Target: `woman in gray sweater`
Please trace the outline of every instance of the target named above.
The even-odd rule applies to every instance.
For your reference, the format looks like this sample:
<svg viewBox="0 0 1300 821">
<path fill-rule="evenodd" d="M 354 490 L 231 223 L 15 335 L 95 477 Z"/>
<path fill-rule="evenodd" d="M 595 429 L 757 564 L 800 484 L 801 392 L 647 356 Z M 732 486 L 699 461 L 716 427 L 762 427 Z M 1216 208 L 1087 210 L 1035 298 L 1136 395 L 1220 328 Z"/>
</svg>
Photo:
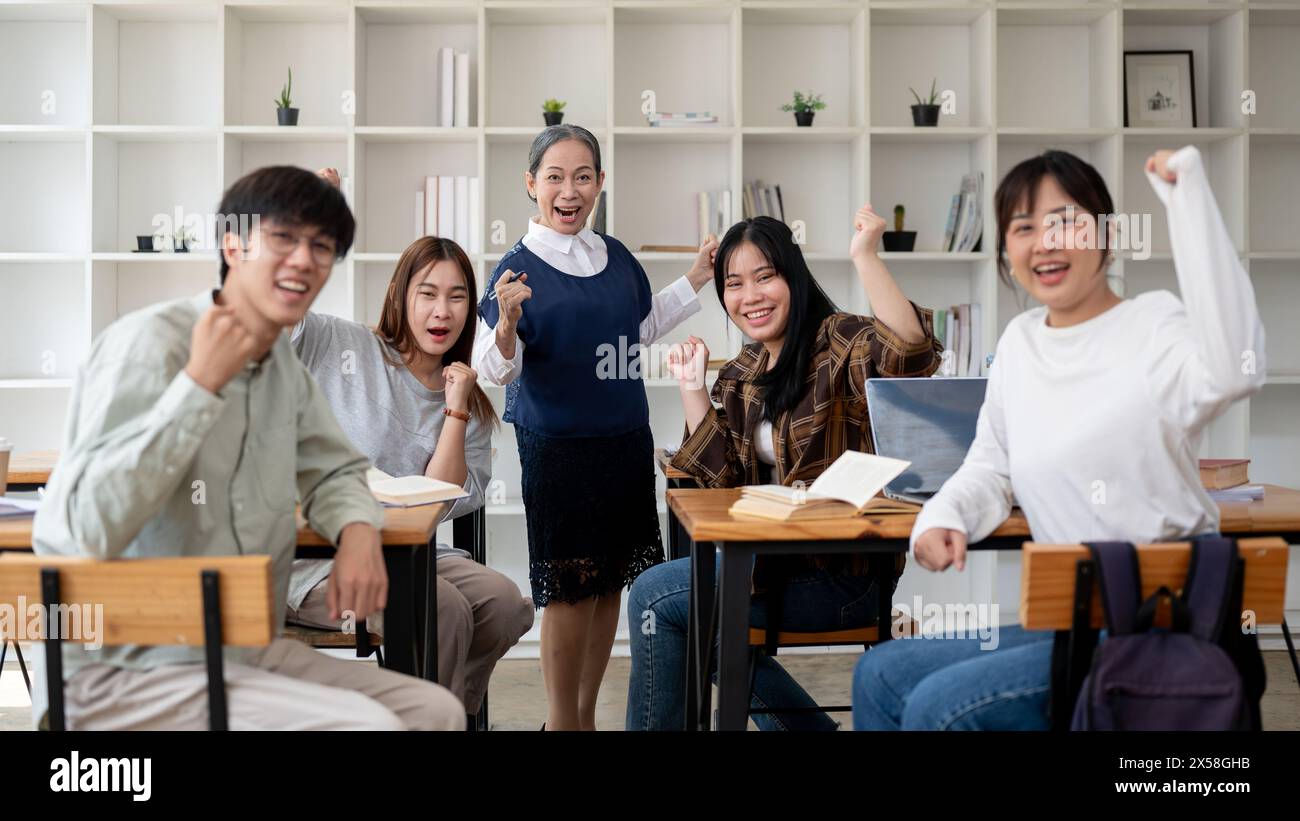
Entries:
<svg viewBox="0 0 1300 821">
<path fill-rule="evenodd" d="M 470 495 L 454 502 L 445 519 L 470 513 L 484 504 L 484 492 L 490 480 L 491 434 L 499 421 L 468 362 L 473 347 L 475 280 L 472 265 L 462 249 L 450 240 L 425 236 L 404 250 L 391 280 L 376 329 L 333 316 L 310 312 L 291 334 L 294 348 L 319 385 L 352 443 L 379 469 L 393 476 L 421 474 L 463 486 Z M 467 552 L 439 544 L 437 550 L 438 680 L 462 700 L 468 714 L 477 712 L 495 663 L 532 627 L 534 608 L 509 578 L 470 559 Z M 331 560 L 298 560 L 289 589 L 289 619 L 302 625 L 339 629 L 342 617 L 327 597 Z"/>
</svg>

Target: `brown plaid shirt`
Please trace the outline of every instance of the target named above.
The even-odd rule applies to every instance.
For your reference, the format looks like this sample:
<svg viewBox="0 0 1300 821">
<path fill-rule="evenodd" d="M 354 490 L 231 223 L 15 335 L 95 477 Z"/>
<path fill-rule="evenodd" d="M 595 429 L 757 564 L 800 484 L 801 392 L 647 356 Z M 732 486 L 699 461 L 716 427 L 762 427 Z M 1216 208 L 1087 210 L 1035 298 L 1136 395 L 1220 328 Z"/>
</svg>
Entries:
<svg viewBox="0 0 1300 821">
<path fill-rule="evenodd" d="M 839 312 L 826 318 L 819 329 L 806 379 L 806 391 L 793 410 L 783 413 L 772 426 L 775 466 L 769 470 L 759 459 L 753 442 L 763 415 L 763 391 L 753 381 L 768 369 L 768 351 L 758 342 L 747 344 L 736 358 L 723 366 L 710 394 L 715 406 L 692 435 L 686 436 L 671 465 L 692 475 L 702 487 L 731 487 L 768 482 L 790 485 L 800 479 L 809 485 L 846 450 L 874 452 L 865 393 L 866 380 L 873 377 L 927 377 L 938 368 L 943 347 L 933 336 L 932 311 L 913 305 L 926 337 L 918 343 L 906 343 L 888 327 L 872 318 Z M 780 563 L 791 568 L 829 567 L 859 575 L 867 572 L 864 555 L 790 557 L 797 561 Z"/>
</svg>

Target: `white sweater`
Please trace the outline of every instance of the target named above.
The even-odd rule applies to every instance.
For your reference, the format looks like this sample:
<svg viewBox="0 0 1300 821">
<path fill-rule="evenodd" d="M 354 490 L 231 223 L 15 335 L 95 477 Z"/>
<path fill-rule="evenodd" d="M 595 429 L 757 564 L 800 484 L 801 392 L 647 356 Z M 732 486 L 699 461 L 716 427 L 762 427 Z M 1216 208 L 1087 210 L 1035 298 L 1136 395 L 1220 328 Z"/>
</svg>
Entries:
<svg viewBox="0 0 1300 821">
<path fill-rule="evenodd" d="M 1189 145 L 1171 156 L 1168 167 L 1178 175 L 1174 185 L 1147 174 L 1167 210 L 1173 256 L 1183 301 L 1167 291 L 1147 292 L 1067 329 L 1046 326 L 1046 308 L 1031 309 L 1013 319 L 999 341 L 973 443 L 961 467 L 918 514 L 911 543 L 929 527 L 963 531 L 971 543 L 984 538 L 1008 517 L 1014 499 L 1022 507 L 1036 541 L 1052 544 L 1111 539 L 1144 542 L 1184 537 L 1219 528 L 1218 510 L 1200 484 L 1197 459 L 1204 428 L 1233 402 L 1258 390 L 1265 380 L 1264 335 L 1252 288 L 1215 203 L 1198 150 Z"/>
</svg>

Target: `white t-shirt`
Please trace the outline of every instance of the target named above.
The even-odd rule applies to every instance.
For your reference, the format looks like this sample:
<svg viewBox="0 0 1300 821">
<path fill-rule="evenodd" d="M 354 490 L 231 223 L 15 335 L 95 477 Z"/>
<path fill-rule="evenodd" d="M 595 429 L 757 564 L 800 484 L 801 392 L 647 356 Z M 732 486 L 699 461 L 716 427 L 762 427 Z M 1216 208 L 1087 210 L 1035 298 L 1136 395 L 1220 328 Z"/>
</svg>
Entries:
<svg viewBox="0 0 1300 821">
<path fill-rule="evenodd" d="M 919 513 L 911 539 L 938 526 L 964 532 L 972 543 L 984 538 L 1007 518 L 1014 498 L 1022 507 L 1036 541 L 1052 544 L 1111 539 L 1138 542 L 1175 539 L 1218 529 L 1219 511 L 1200 484 L 1197 458 L 1204 428 L 1233 402 L 1258 390 L 1265 380 L 1264 335 L 1251 284 L 1213 199 L 1199 152 L 1189 145 L 1172 156 L 1168 166 L 1178 174 L 1175 185 L 1147 175 L 1167 209 L 1171 245 L 1183 301 L 1164 290 L 1126 300 L 1091 320 L 1068 328 L 1048 327 L 1046 307 L 1030 310 L 1013 319 L 999 341 L 973 443 L 961 467 Z"/>
</svg>

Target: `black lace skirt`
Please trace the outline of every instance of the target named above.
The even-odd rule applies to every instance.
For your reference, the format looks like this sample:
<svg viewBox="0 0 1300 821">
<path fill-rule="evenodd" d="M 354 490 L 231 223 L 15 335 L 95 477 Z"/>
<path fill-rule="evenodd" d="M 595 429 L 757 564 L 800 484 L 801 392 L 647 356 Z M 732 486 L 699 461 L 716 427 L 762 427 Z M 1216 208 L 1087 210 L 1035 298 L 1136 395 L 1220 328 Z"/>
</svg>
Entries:
<svg viewBox="0 0 1300 821">
<path fill-rule="evenodd" d="M 649 427 L 612 437 L 555 438 L 515 426 L 522 471 L 522 492 L 529 543 L 531 593 L 536 608 L 544 607 L 550 602 L 575 603 L 583 599 L 611 594 L 629 586 L 644 571 L 664 560 L 656 502 L 652 433 Z"/>
</svg>

